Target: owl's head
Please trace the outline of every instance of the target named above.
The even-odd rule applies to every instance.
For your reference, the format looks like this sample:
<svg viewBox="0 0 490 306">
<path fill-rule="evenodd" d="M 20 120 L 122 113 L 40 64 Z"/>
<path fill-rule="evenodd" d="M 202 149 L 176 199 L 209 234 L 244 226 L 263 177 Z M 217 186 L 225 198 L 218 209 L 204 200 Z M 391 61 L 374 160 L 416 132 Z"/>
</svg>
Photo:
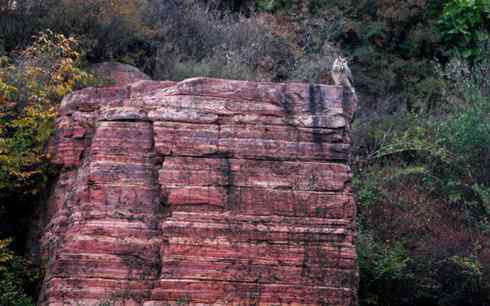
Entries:
<svg viewBox="0 0 490 306">
<path fill-rule="evenodd" d="M 342 72 L 344 71 L 346 66 L 347 66 L 347 59 L 341 56 L 338 56 L 335 60 L 333 64 L 332 69 L 335 72 Z"/>
</svg>

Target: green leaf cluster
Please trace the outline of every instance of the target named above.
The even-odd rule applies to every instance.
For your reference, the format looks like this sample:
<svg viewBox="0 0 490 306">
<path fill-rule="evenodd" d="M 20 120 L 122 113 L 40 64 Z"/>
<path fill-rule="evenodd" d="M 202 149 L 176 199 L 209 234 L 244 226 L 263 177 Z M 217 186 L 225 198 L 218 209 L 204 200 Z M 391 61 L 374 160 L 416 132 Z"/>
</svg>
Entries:
<svg viewBox="0 0 490 306">
<path fill-rule="evenodd" d="M 487 64 L 479 64 L 460 75 L 441 73 L 440 80 L 445 91 L 443 95 L 446 105 L 444 109 L 423 114 L 404 113 L 361 127 L 366 131 L 357 145 L 354 181 L 359 212 L 359 230 L 358 249 L 361 280 L 360 285 L 360 305 L 461 305 L 467 303 L 471 305 L 487 305 L 490 301 L 489 287 L 490 279 L 489 253 L 490 247 L 490 176 L 487 170 L 490 166 L 490 97 L 487 83 L 478 75 L 487 69 Z"/>
<path fill-rule="evenodd" d="M 23 221 L 37 202 L 41 193 L 46 189 L 46 182 L 55 170 L 50 164 L 46 148 L 54 128 L 54 120 L 57 115 L 57 107 L 63 96 L 87 84 L 94 83 L 94 79 L 80 68 L 81 54 L 78 48 L 78 41 L 74 38 L 54 33 L 48 30 L 35 36 L 32 44 L 28 47 L 18 51 L 15 57 L 10 58 L 4 57 L 0 58 L 0 218 L 9 222 L 0 222 L 0 237 L 13 236 L 18 240 L 22 241 L 24 226 Z M 35 284 L 39 279 L 39 273 L 23 258 L 14 254 L 9 248 L 11 240 L 0 240 L 0 305 L 11 306 L 23 306 L 34 305 L 33 299 L 30 295 L 36 292 Z M 15 222 L 14 228 L 10 222 Z M 17 244 L 17 250 L 22 247 Z"/>
<path fill-rule="evenodd" d="M 442 40 L 451 46 L 465 58 L 475 61 L 484 59 L 488 46 L 490 26 L 490 2 L 486 0 L 450 0 L 445 3 L 441 16 L 438 21 L 437 26 L 438 30 L 442 33 Z"/>
<path fill-rule="evenodd" d="M 12 194 L 19 194 L 27 193 L 36 194 L 46 181 L 50 172 L 46 150 L 46 144 L 52 133 L 54 119 L 57 115 L 57 105 L 65 95 L 93 79 L 79 67 L 80 57 L 76 39 L 72 37 L 68 38 L 61 34 L 56 34 L 50 31 L 46 31 L 39 34 L 31 46 L 19 52 L 18 56 L 10 61 L 4 57 L 0 68 L 0 199 L 5 198 Z"/>
<path fill-rule="evenodd" d="M 0 240 L 0 305 L 7 306 L 34 306 L 35 304 L 32 298 L 26 292 L 27 287 L 31 286 L 39 280 L 40 276 L 39 272 L 31 267 L 29 263 L 21 258 L 15 255 L 8 247 L 12 240 Z"/>
</svg>

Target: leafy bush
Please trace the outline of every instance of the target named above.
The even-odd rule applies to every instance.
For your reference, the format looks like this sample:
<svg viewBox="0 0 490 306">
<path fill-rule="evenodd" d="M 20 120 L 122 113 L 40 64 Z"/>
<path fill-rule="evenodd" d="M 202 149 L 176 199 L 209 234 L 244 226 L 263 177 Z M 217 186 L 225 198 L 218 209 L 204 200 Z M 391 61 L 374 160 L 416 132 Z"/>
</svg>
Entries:
<svg viewBox="0 0 490 306">
<path fill-rule="evenodd" d="M 263 79 L 260 68 L 266 66 L 270 66 L 270 71 L 266 71 L 265 79 L 284 79 L 287 75 L 289 67 L 293 59 L 287 43 L 254 21 L 228 15 L 222 16 L 218 12 L 206 10 L 202 5 L 194 1 L 190 1 L 179 3 L 170 1 L 160 3 L 157 10 L 160 21 L 159 26 L 160 35 L 165 39 L 160 43 L 157 55 L 154 76 L 159 79 L 171 79 L 175 80 L 202 75 L 213 77 L 221 77 L 237 79 Z"/>
<path fill-rule="evenodd" d="M 490 96 L 485 96 L 483 91 L 474 92 L 475 87 L 468 84 L 476 81 L 460 79 L 456 88 L 448 85 L 455 92 L 447 98 L 464 91 L 473 93 L 464 95 L 465 103 L 449 105 L 447 109 L 450 113 L 424 116 L 412 116 L 408 125 L 401 130 L 393 132 L 388 143 L 384 144 L 378 152 L 379 156 L 395 156 L 411 163 L 425 163 L 430 175 L 426 179 L 426 183 L 435 188 L 433 192 L 439 192 L 438 197 L 446 197 L 449 202 L 460 202 L 465 200 L 469 203 L 477 202 L 483 205 L 483 199 L 477 196 L 479 192 L 475 190 L 473 186 L 490 186 L 490 177 L 485 169 L 490 165 L 489 147 L 490 139 L 490 125 L 487 121 L 490 117 Z M 480 211 L 476 211 L 476 215 L 482 216 Z M 475 67 L 475 75 L 480 67 Z M 478 84 L 477 88 L 485 84 Z"/>
<path fill-rule="evenodd" d="M 78 49 L 78 40 L 48 31 L 38 34 L 32 45 L 24 50 L 18 51 L 13 59 L 2 58 L 0 68 L 0 218 L 12 221 L 0 223 L 0 237 L 15 236 L 15 250 L 22 250 L 27 228 L 29 214 L 42 192 L 49 177 L 54 171 L 50 165 L 45 149 L 47 142 L 53 131 L 54 119 L 57 115 L 57 107 L 63 96 L 88 84 L 94 84 L 95 80 L 80 68 L 81 55 Z M 35 305 L 31 296 L 35 295 L 35 283 L 39 278 L 38 273 L 27 261 L 7 250 L 8 240 L 0 240 L 0 305 Z"/>
<path fill-rule="evenodd" d="M 8 248 L 10 241 L 8 240 L 0 240 L 0 304 L 6 306 L 35 306 L 33 299 L 28 295 L 34 293 L 28 291 L 35 289 L 35 283 L 39 280 L 40 276 L 39 272 L 35 269 L 27 262 L 20 257 L 14 255 Z"/>
<path fill-rule="evenodd" d="M 257 0 L 256 2 L 256 6 L 259 11 L 275 11 L 281 9 L 288 8 L 291 6 L 293 1 L 289 0 Z"/>
<path fill-rule="evenodd" d="M 358 259 L 361 280 L 360 287 L 361 305 L 396 305 L 391 301 L 386 298 L 391 298 L 399 292 L 403 292 L 405 288 L 403 284 L 407 284 L 411 282 L 413 277 L 408 268 L 411 260 L 406 250 L 401 242 L 397 242 L 384 244 L 376 241 L 369 233 L 366 233 L 361 230 L 357 241 Z M 384 292 L 390 290 L 390 296 Z M 404 296 L 400 295 L 400 300 L 404 300 Z"/>
<path fill-rule="evenodd" d="M 41 0 L 16 1 L 17 4 L 9 9 L 0 9 L 0 41 L 6 41 L 6 51 L 10 52 L 20 47 L 27 47 L 31 42 L 31 36 L 38 32 L 50 29 L 55 32 L 62 33 L 66 36 L 78 36 L 80 44 L 82 45 L 88 59 L 93 62 L 98 62 L 110 60 L 116 60 L 144 67 L 150 65 L 151 59 L 155 49 L 152 43 L 152 29 L 149 25 L 151 14 L 150 0 L 51 0 L 47 1 Z"/>
<path fill-rule="evenodd" d="M 463 57 L 474 61 L 483 59 L 486 54 L 488 46 L 490 26 L 490 2 L 486 0 L 452 0 L 446 2 L 441 16 L 438 22 L 438 28 L 441 32 L 443 41 L 460 53 Z"/>
<path fill-rule="evenodd" d="M 487 305 L 490 301 L 488 282 L 490 278 L 490 242 L 489 219 L 490 179 L 488 175 L 490 144 L 490 99 L 486 86 L 479 73 L 486 70 L 485 66 L 475 66 L 466 73 L 458 74 L 446 73 L 450 67 L 439 70 L 441 74 L 439 79 L 445 91 L 441 96 L 447 102 L 445 108 L 425 114 L 400 114 L 393 119 L 363 125 L 363 142 L 358 142 L 358 148 L 361 152 L 355 160 L 355 185 L 359 210 L 360 234 L 358 248 L 361 272 L 361 305 Z M 386 274 L 381 273 L 383 266 L 388 270 Z M 392 266 L 404 269 L 389 270 Z M 390 260 L 398 259 L 395 266 Z"/>
<path fill-rule="evenodd" d="M 77 41 L 73 38 L 67 38 L 61 34 L 55 34 L 48 31 L 38 35 L 33 45 L 20 52 L 13 62 L 3 59 L 3 65 L 0 69 L 0 110 L 0 199 L 13 193 L 19 195 L 23 193 L 35 194 L 46 180 L 49 169 L 48 161 L 44 151 L 46 143 L 53 131 L 53 121 L 57 114 L 56 107 L 64 95 L 82 86 L 83 83 L 90 81 L 90 77 L 79 68 L 80 54 L 77 50 Z"/>
<path fill-rule="evenodd" d="M 30 47 L 18 52 L 14 59 L 2 58 L 0 68 L 0 218 L 16 221 L 5 222 L 0 225 L 0 238 L 10 234 L 16 237 L 16 249 L 21 249 L 26 229 L 25 221 L 37 198 L 44 188 L 49 176 L 53 171 L 45 151 L 46 144 L 52 133 L 57 106 L 64 95 L 94 80 L 80 69 L 80 53 L 77 49 L 79 43 L 73 38 L 68 38 L 61 34 L 46 31 L 37 35 L 34 42 Z M 0 305 L 35 305 L 30 295 L 35 295 L 35 282 L 39 280 L 39 275 L 30 264 L 7 249 L 8 240 L 0 240 Z"/>
<path fill-rule="evenodd" d="M 152 35 L 152 30 L 149 26 L 147 17 L 151 12 L 150 2 L 146 0 L 64 0 L 49 7 L 48 12 L 51 17 L 45 21 L 47 27 L 55 31 L 71 35 L 78 35 L 83 48 L 87 53 L 88 59 L 97 62 L 115 59 L 127 63 L 144 67 L 154 51 L 151 41 Z M 63 16 L 62 19 L 56 16 Z"/>
</svg>

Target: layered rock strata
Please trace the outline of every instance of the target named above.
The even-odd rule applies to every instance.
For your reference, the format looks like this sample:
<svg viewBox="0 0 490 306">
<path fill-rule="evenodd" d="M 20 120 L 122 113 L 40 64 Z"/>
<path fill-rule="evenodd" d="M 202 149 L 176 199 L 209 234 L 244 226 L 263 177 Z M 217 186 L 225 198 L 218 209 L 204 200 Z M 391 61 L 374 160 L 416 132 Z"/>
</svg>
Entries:
<svg viewBox="0 0 490 306">
<path fill-rule="evenodd" d="M 45 223 L 41 243 L 41 251 L 47 269 L 39 305 L 97 305 L 105 301 L 123 305 L 355 305 L 357 282 L 356 254 L 354 246 L 355 228 L 355 207 L 352 196 L 349 161 L 351 141 L 349 128 L 356 102 L 344 93 L 342 87 L 293 83 L 279 84 L 197 78 L 178 83 L 168 82 L 140 81 L 126 86 L 81 90 L 65 98 L 61 107 L 55 136 L 49 147 L 53 160 L 62 169 L 50 197 L 43 219 Z"/>
</svg>

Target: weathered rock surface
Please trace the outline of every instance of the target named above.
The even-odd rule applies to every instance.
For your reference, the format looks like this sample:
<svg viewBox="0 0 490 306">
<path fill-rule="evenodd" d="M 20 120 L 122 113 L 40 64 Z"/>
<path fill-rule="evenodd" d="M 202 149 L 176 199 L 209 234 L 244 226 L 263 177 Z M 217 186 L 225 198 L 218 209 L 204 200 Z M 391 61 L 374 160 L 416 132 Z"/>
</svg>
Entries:
<svg viewBox="0 0 490 306">
<path fill-rule="evenodd" d="M 142 72 L 137 68 L 133 66 L 120 63 L 104 62 L 93 65 L 90 70 L 97 78 L 110 81 L 115 83 L 112 85 L 120 86 L 124 86 L 140 80 L 150 80 L 149 76 Z"/>
<path fill-rule="evenodd" d="M 49 147 L 53 160 L 63 168 L 48 202 L 41 247 L 47 269 L 39 305 L 96 305 L 104 300 L 116 301 L 123 305 L 332 305 L 356 305 L 357 274 L 355 246 L 355 209 L 351 188 L 351 173 L 348 164 L 351 144 L 350 127 L 355 101 L 344 95 L 342 87 L 293 83 L 287 84 L 263 83 L 196 78 L 177 83 L 169 82 L 139 81 L 126 86 L 81 90 L 65 98 L 62 104 L 55 137 Z"/>
</svg>

